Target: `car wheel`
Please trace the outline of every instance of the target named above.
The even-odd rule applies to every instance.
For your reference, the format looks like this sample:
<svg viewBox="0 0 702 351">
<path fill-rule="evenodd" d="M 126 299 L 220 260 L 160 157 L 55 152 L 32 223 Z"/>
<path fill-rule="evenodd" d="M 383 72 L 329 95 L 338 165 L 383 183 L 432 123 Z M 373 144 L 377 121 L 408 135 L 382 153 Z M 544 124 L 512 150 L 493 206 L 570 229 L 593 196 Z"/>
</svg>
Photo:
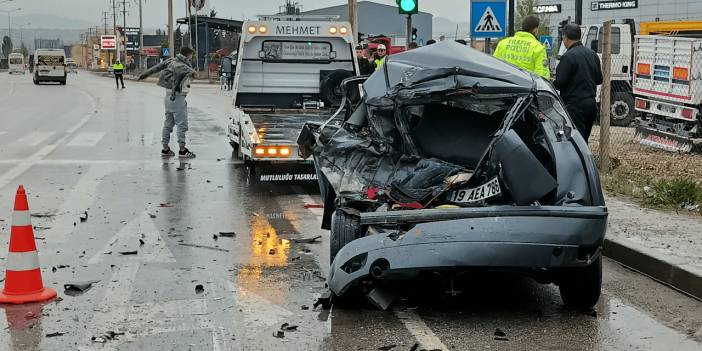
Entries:
<svg viewBox="0 0 702 351">
<path fill-rule="evenodd" d="M 33 79 L 33 83 L 36 85 L 40 84 L 39 83 L 37 79 L 36 78 L 35 76 Z"/>
<path fill-rule="evenodd" d="M 559 288 L 562 300 L 565 306 L 569 308 L 580 309 L 589 309 L 595 306 L 600 296 L 602 281 L 602 258 L 601 256 L 588 266 L 583 268 L 575 268 L 565 271 L 565 274 L 559 284 Z"/>
<path fill-rule="evenodd" d="M 612 96 L 611 107 L 611 113 L 610 111 L 611 118 L 610 125 L 619 126 L 625 127 L 630 125 L 634 120 L 636 112 L 634 106 L 634 98 L 630 93 L 624 92 L 614 92 Z"/>
<path fill-rule="evenodd" d="M 337 210 L 332 214 L 332 218 L 330 234 L 330 264 L 332 263 L 337 253 L 346 245 L 352 241 L 362 236 L 362 232 L 360 222 L 358 217 L 350 215 L 342 210 Z"/>
<path fill-rule="evenodd" d="M 60 81 L 60 85 L 66 85 L 66 81 L 64 80 L 62 81 Z"/>
</svg>

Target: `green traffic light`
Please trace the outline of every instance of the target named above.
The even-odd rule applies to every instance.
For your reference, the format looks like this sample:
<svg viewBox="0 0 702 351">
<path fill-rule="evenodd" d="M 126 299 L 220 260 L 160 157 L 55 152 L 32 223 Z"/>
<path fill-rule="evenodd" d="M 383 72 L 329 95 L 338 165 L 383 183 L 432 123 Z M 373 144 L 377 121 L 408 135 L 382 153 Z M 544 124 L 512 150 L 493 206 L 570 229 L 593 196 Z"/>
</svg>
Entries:
<svg viewBox="0 0 702 351">
<path fill-rule="evenodd" d="M 401 14 L 414 14 L 418 13 L 418 0 L 396 0 L 397 3 Z"/>
<path fill-rule="evenodd" d="M 400 6 L 403 11 L 410 12 L 414 10 L 416 8 L 417 4 L 416 5 L 416 0 L 401 0 L 400 2 Z"/>
</svg>

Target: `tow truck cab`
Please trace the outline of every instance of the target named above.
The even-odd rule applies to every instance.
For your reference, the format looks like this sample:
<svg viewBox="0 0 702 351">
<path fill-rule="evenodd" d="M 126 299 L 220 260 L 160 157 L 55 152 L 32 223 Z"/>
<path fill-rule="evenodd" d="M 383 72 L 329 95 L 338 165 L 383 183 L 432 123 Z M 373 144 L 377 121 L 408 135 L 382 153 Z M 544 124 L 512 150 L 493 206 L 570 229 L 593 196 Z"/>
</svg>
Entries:
<svg viewBox="0 0 702 351">
<path fill-rule="evenodd" d="M 227 135 L 239 158 L 251 165 L 255 163 L 304 163 L 303 159 L 299 156 L 296 139 L 306 121 L 324 121 L 331 117 L 341 102 L 340 82 L 358 74 L 358 66 L 355 58 L 354 41 L 349 23 L 334 21 L 328 16 L 313 16 L 276 15 L 262 17 L 257 21 L 245 21 L 238 53 L 233 88 L 233 108 L 228 122 Z"/>
</svg>

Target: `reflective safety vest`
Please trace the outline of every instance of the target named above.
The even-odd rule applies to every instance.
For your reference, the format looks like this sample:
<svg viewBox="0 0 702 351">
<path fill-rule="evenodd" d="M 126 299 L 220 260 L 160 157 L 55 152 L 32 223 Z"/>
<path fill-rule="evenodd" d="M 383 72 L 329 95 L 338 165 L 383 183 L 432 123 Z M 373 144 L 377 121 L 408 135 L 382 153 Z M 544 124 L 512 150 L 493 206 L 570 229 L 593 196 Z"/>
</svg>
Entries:
<svg viewBox="0 0 702 351">
<path fill-rule="evenodd" d="M 375 69 L 376 71 L 380 69 L 384 63 L 386 59 L 387 55 L 386 55 L 379 59 L 375 59 L 374 62 Z"/>
<path fill-rule="evenodd" d="M 115 74 L 123 74 L 124 66 L 122 63 L 114 63 L 112 67 Z"/>
<path fill-rule="evenodd" d="M 499 43 L 493 56 L 548 79 L 550 78 L 550 72 L 546 49 L 542 43 L 531 33 L 519 31 L 512 37 L 503 39 Z"/>
</svg>

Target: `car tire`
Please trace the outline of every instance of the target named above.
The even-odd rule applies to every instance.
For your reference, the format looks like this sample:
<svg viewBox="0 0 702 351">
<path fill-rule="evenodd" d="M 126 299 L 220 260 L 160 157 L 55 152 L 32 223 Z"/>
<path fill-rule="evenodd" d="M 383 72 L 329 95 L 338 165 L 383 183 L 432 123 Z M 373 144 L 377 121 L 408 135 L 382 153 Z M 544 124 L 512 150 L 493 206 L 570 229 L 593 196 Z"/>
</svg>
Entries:
<svg viewBox="0 0 702 351">
<path fill-rule="evenodd" d="M 332 215 L 330 235 L 330 264 L 332 263 L 335 257 L 340 250 L 349 243 L 356 239 L 360 238 L 362 236 L 362 232 L 359 218 L 351 215 L 338 208 Z"/>
<path fill-rule="evenodd" d="M 602 257 L 600 256 L 587 267 L 570 269 L 564 272 L 564 275 L 558 285 L 563 303 L 566 307 L 575 309 L 584 310 L 590 309 L 596 305 L 600 297 L 602 281 Z"/>
<path fill-rule="evenodd" d="M 343 98 L 341 91 L 341 83 L 346 79 L 353 76 L 352 72 L 344 70 L 336 70 L 331 72 L 325 77 L 322 80 L 320 84 L 320 93 L 323 101 L 329 106 L 339 106 Z"/>
<path fill-rule="evenodd" d="M 611 110 L 610 115 L 611 117 L 610 124 L 614 126 L 628 127 L 633 121 L 636 114 L 634 98 L 630 93 L 620 91 L 612 93 Z"/>
<path fill-rule="evenodd" d="M 59 81 L 60 85 L 66 85 L 66 81 L 64 79 L 63 81 Z"/>
<path fill-rule="evenodd" d="M 33 83 L 36 85 L 40 84 L 39 83 L 39 82 L 36 78 L 35 76 L 33 79 Z"/>
</svg>

